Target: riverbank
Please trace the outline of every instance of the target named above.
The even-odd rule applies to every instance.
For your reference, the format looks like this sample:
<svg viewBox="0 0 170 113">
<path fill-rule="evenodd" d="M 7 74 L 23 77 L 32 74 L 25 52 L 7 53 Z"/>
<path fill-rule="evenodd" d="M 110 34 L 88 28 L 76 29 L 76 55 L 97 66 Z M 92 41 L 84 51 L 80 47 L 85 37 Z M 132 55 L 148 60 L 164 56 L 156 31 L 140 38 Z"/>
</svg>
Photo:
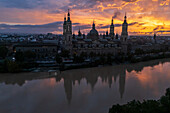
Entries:
<svg viewBox="0 0 170 113">
<path fill-rule="evenodd" d="M 109 113 L 170 113 L 170 88 L 169 88 L 165 90 L 167 91 L 166 92 L 164 96 L 163 96 L 158 100 L 145 100 L 142 102 L 134 100 L 130 102 L 126 103 L 128 104 L 121 105 L 117 104 L 118 105 L 113 105 L 112 108 L 109 109 Z"/>
<path fill-rule="evenodd" d="M 149 61 L 154 60 L 169 58 L 170 58 L 170 52 L 163 52 L 156 54 L 152 54 L 138 55 L 123 57 L 122 56 L 114 59 L 115 60 L 110 60 L 114 62 L 107 62 L 103 60 L 99 59 L 89 63 L 85 63 L 74 65 L 76 64 L 70 65 L 72 64 L 68 65 L 62 65 L 60 68 L 60 70 L 68 70 L 72 69 L 87 68 L 93 67 L 104 66 L 112 65 L 127 64 L 136 63 Z"/>
<path fill-rule="evenodd" d="M 162 53 L 155 54 L 151 54 L 137 55 L 131 56 L 129 55 L 125 57 L 126 56 L 120 56 L 113 59 L 111 57 L 105 58 L 106 57 L 97 58 L 96 56 L 95 60 L 89 61 L 91 62 L 76 63 L 64 64 L 66 63 L 47 65 L 49 66 L 45 66 L 45 63 L 42 67 L 42 64 L 34 63 L 36 62 L 28 63 L 30 62 L 25 63 L 19 62 L 9 61 L 5 60 L 4 63 L 1 63 L 0 68 L 0 72 L 3 73 L 12 73 L 29 72 L 39 72 L 53 70 L 58 70 L 62 71 L 74 69 L 87 68 L 103 66 L 115 65 L 122 64 L 126 64 L 142 62 L 153 60 L 160 59 L 170 58 L 170 52 L 160 52 Z"/>
</svg>

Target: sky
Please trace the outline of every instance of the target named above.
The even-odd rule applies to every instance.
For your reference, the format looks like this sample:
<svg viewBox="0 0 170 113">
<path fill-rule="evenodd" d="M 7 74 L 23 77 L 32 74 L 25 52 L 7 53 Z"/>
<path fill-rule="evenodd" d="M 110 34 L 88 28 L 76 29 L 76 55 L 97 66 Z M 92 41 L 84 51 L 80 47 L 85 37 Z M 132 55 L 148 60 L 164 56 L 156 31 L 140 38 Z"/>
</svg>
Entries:
<svg viewBox="0 0 170 113">
<path fill-rule="evenodd" d="M 95 20 L 96 28 L 100 33 L 104 33 L 108 30 L 111 23 L 111 18 L 114 18 L 115 29 L 115 33 L 121 34 L 121 29 L 122 31 L 121 25 L 123 22 L 125 11 L 127 15 L 127 21 L 129 25 L 128 29 L 129 35 L 153 35 L 153 33 L 157 33 L 159 35 L 170 35 L 170 0 L 0 0 L 0 33 L 47 33 L 49 32 L 57 34 L 62 34 L 62 27 L 64 16 L 67 12 L 68 9 L 70 9 L 72 24 L 73 22 L 73 33 L 77 34 L 78 29 L 80 28 L 82 33 L 87 34 L 91 28 L 91 26 L 93 19 Z"/>
</svg>

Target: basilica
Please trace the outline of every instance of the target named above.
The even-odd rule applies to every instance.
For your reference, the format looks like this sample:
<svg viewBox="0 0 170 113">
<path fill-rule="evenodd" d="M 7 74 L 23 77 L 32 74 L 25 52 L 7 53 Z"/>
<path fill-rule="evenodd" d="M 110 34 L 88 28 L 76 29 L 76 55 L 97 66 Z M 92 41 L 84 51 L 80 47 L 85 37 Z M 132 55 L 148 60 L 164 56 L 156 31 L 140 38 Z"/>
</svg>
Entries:
<svg viewBox="0 0 170 113">
<path fill-rule="evenodd" d="M 124 21 L 122 25 L 122 32 L 120 37 L 120 39 L 116 33 L 116 36 L 114 32 L 114 28 L 113 17 L 112 19 L 110 27 L 110 33 L 107 31 L 105 35 L 99 35 L 98 31 L 97 31 L 95 26 L 95 22 L 93 20 L 92 28 L 88 34 L 86 35 L 82 35 L 81 31 L 79 29 L 78 35 L 72 34 L 72 23 L 69 10 L 68 11 L 67 17 L 68 18 L 64 17 L 63 29 L 64 45 L 64 47 L 65 49 L 70 51 L 70 53 L 79 55 L 83 52 L 89 54 L 92 52 L 96 54 L 111 54 L 115 56 L 121 53 L 126 54 L 127 54 L 127 45 L 128 31 L 128 27 L 126 14 L 125 13 Z"/>
</svg>

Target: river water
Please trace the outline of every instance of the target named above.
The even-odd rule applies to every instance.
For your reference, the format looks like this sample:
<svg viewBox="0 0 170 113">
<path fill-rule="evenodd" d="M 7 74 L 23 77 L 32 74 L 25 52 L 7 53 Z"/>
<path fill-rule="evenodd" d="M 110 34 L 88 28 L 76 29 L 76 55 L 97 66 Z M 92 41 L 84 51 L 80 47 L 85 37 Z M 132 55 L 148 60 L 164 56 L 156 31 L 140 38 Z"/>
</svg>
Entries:
<svg viewBox="0 0 170 113">
<path fill-rule="evenodd" d="M 142 101 L 144 99 L 159 99 L 165 92 L 166 88 L 170 87 L 170 59 L 165 59 L 161 60 L 156 60 L 147 62 L 143 62 L 134 64 L 127 64 L 112 66 L 100 67 L 81 69 L 70 70 L 59 72 L 57 77 L 53 77 L 47 72 L 30 73 L 8 74 L 0 74 L 0 113 L 108 113 L 110 107 L 114 104 L 123 104 L 134 99 Z"/>
</svg>

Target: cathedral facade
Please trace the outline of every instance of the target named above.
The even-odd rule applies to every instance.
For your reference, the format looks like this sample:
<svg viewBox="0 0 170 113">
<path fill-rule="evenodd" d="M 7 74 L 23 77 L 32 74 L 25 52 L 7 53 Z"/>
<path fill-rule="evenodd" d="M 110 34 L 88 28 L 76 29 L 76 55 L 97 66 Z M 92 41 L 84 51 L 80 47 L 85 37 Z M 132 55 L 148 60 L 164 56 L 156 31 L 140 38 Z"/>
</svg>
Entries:
<svg viewBox="0 0 170 113">
<path fill-rule="evenodd" d="M 115 37 L 113 18 L 112 19 L 110 27 L 110 33 L 106 32 L 106 35 L 101 36 L 101 34 L 100 36 L 97 30 L 96 30 L 94 21 L 93 20 L 92 28 L 88 34 L 86 35 L 88 36 L 82 35 L 80 29 L 77 36 L 73 34 L 72 33 L 72 24 L 70 16 L 70 12 L 68 11 L 67 17 L 68 18 L 64 17 L 63 29 L 63 33 L 64 41 L 63 39 L 65 49 L 70 51 L 70 53 L 79 55 L 83 52 L 89 54 L 92 52 L 96 54 L 111 54 L 116 56 L 117 55 L 120 53 L 128 54 L 127 53 L 127 47 L 128 29 L 127 18 L 125 14 L 123 25 L 122 23 L 122 31 L 121 36 L 119 39 L 117 34 Z"/>
</svg>

